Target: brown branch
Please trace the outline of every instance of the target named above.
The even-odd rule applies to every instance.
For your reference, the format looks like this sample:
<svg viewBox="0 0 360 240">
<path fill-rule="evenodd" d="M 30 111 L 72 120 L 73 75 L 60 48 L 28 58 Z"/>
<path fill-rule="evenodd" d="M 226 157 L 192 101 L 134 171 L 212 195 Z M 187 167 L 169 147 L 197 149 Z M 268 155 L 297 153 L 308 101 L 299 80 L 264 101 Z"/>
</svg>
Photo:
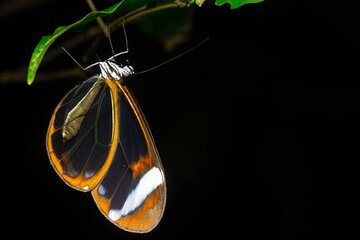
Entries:
<svg viewBox="0 0 360 240">
<path fill-rule="evenodd" d="M 44 72 L 38 73 L 36 77 L 38 81 L 45 82 L 47 81 L 60 80 L 73 77 L 77 75 L 80 76 L 85 76 L 85 72 L 80 69 L 76 68 L 71 68 L 73 69 L 65 69 L 57 71 L 48 72 Z M 9 84 L 20 83 L 26 84 L 26 69 L 22 69 L 20 72 L 19 70 L 13 71 L 5 71 L 0 73 L 0 79 L 1 79 L 0 83 L 3 85 Z"/>
<path fill-rule="evenodd" d="M 15 13 L 19 13 L 22 11 L 28 10 L 28 9 L 37 5 L 47 3 L 45 4 L 49 4 L 53 1 L 49 0 L 8 0 L 6 1 L 2 1 L 0 4 L 0 18 L 4 18 L 9 16 L 11 15 L 15 15 Z"/>
<path fill-rule="evenodd" d="M 103 32 L 104 32 L 105 36 L 108 36 L 109 34 L 109 33 L 108 29 L 106 25 L 101 17 L 97 17 L 96 20 Z M 97 9 L 92 0 L 86 0 L 87 2 L 87 3 L 92 11 L 97 11 Z"/>
</svg>

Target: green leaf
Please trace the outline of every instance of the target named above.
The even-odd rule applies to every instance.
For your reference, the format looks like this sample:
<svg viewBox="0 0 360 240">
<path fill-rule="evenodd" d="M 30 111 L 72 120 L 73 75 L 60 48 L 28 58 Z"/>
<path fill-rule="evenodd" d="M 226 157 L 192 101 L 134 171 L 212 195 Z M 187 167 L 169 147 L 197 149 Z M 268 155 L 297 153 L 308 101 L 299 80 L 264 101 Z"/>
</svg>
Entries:
<svg viewBox="0 0 360 240">
<path fill-rule="evenodd" d="M 203 6 L 201 5 L 206 1 L 204 0 L 195 0 L 195 2 L 199 7 Z"/>
<path fill-rule="evenodd" d="M 230 8 L 233 9 L 237 8 L 243 5 L 251 3 L 256 3 L 264 1 L 265 0 L 216 0 L 215 4 L 219 6 L 224 5 L 222 4 L 228 3 L 230 4 Z"/>
<path fill-rule="evenodd" d="M 72 24 L 65 26 L 61 26 L 56 29 L 53 34 L 42 37 L 34 50 L 29 64 L 27 76 L 27 81 L 28 85 L 32 84 L 34 80 L 39 66 L 45 54 L 48 49 L 56 39 L 66 32 L 70 30 L 75 30 L 85 26 L 90 22 L 94 20 L 98 17 L 102 17 L 106 16 L 115 17 L 124 15 L 125 13 L 149 4 L 150 3 L 173 3 L 173 0 L 123 0 L 109 7 L 104 10 L 91 12 L 81 19 Z"/>
</svg>

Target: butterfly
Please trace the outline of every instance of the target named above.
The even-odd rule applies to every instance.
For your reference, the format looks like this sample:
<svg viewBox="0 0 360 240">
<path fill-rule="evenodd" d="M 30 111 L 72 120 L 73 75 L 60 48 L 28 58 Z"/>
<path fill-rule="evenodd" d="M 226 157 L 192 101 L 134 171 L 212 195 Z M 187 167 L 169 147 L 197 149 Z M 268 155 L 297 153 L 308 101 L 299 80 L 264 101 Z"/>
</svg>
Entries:
<svg viewBox="0 0 360 240">
<path fill-rule="evenodd" d="M 166 203 L 166 185 L 163 167 L 153 138 L 145 118 L 135 98 L 124 82 L 125 78 L 134 75 L 134 69 L 130 64 L 120 65 L 116 63 L 115 58 L 128 52 L 128 46 L 125 29 L 126 51 L 115 54 L 106 60 L 97 62 L 84 68 L 63 48 L 66 53 L 84 70 L 96 66 L 100 67 L 100 73 L 92 77 L 70 90 L 59 103 L 52 114 L 46 137 L 46 147 L 50 161 L 56 172 L 65 183 L 74 189 L 85 192 L 90 192 L 98 208 L 106 218 L 121 229 L 131 232 L 142 233 L 149 232 L 157 226 L 163 215 Z"/>
</svg>

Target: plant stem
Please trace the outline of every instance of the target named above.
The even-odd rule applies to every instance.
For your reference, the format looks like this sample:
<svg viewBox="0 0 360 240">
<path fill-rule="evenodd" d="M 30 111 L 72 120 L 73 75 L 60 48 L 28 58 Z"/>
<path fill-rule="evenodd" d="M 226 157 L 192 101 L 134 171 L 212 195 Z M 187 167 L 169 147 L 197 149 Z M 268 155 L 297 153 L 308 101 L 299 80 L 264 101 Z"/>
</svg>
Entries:
<svg viewBox="0 0 360 240">
<path fill-rule="evenodd" d="M 106 37 L 107 36 L 109 35 L 109 32 L 107 26 L 104 22 L 102 18 L 101 17 L 97 17 L 96 20 L 102 30 Z M 92 11 L 97 11 L 97 9 L 95 5 L 92 0 L 86 0 L 87 3 Z"/>
</svg>

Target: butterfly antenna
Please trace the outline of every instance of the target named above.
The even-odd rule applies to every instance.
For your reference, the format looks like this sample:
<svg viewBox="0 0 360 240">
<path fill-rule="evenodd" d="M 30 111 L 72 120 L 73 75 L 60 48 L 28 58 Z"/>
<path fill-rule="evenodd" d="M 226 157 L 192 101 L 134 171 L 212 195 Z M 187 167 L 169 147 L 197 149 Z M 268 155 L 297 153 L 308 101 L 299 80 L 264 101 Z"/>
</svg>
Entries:
<svg viewBox="0 0 360 240">
<path fill-rule="evenodd" d="M 78 65 L 81 69 L 85 71 L 86 70 L 91 68 L 97 65 L 99 65 L 99 62 L 97 62 L 86 67 L 83 67 L 69 52 L 63 47 L 61 47 L 64 52 Z"/>
<path fill-rule="evenodd" d="M 153 67 L 139 72 L 137 72 L 131 75 L 133 76 L 145 73 L 153 70 L 164 65 L 181 57 L 194 50 L 199 47 L 203 44 L 208 40 L 209 40 L 209 37 L 206 38 L 195 46 L 189 49 L 184 52 L 183 52 L 168 60 Z"/>
</svg>

